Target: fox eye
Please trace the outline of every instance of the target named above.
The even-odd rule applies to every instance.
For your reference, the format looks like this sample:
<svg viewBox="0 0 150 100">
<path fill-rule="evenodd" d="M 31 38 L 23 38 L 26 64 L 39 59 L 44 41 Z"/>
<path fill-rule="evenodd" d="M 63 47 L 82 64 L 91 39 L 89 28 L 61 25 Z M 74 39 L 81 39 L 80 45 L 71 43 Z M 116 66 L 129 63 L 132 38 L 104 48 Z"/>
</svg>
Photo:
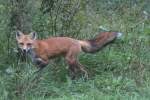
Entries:
<svg viewBox="0 0 150 100">
<path fill-rule="evenodd" d="M 24 45 L 24 43 L 19 43 L 20 45 Z"/>
<path fill-rule="evenodd" d="M 31 43 L 27 43 L 28 46 L 31 46 L 33 44 Z"/>
</svg>

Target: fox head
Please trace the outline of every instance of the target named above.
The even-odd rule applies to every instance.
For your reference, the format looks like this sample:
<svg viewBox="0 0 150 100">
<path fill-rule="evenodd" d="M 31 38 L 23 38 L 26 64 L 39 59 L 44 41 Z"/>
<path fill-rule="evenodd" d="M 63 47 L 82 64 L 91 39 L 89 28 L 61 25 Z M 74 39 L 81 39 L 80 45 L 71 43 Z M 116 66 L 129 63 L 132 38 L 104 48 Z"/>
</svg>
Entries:
<svg viewBox="0 0 150 100">
<path fill-rule="evenodd" d="M 17 31 L 16 34 L 16 39 L 18 43 L 18 47 L 24 52 L 26 53 L 35 47 L 34 46 L 34 44 L 33 46 L 34 40 L 36 40 L 37 36 L 35 32 L 32 32 L 28 35 L 23 34 L 21 31 Z"/>
</svg>

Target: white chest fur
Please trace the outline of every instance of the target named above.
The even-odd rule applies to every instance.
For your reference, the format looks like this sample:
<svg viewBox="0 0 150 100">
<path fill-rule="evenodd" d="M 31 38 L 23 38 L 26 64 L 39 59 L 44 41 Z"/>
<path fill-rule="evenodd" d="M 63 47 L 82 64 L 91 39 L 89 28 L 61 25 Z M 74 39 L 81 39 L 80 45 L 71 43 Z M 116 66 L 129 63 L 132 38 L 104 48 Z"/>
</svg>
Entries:
<svg viewBox="0 0 150 100">
<path fill-rule="evenodd" d="M 28 54 L 32 61 L 34 63 L 38 65 L 40 64 L 38 63 L 44 63 L 44 59 L 43 61 L 40 57 L 37 56 L 34 50 L 30 50 Z"/>
</svg>

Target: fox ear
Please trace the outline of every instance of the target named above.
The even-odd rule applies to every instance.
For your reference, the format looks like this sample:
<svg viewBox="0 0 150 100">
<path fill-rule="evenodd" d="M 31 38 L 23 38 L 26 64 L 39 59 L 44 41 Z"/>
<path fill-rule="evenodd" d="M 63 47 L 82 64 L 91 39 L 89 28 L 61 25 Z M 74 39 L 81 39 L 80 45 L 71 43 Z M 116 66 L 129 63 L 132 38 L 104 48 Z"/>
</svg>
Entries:
<svg viewBox="0 0 150 100">
<path fill-rule="evenodd" d="M 16 38 L 17 40 L 20 39 L 21 36 L 24 35 L 21 31 L 17 31 L 16 34 Z"/>
<path fill-rule="evenodd" d="M 31 39 L 36 40 L 37 38 L 37 33 L 35 32 L 31 32 L 30 35 Z"/>
</svg>

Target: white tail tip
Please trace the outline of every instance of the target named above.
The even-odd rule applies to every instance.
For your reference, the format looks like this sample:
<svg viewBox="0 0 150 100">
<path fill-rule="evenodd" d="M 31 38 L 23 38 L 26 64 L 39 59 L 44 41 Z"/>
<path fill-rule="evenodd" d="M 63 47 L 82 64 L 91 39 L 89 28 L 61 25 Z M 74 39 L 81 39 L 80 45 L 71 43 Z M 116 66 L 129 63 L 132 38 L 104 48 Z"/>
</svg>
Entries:
<svg viewBox="0 0 150 100">
<path fill-rule="evenodd" d="M 123 34 L 124 33 L 118 32 L 117 34 L 117 38 L 120 38 Z"/>
</svg>

